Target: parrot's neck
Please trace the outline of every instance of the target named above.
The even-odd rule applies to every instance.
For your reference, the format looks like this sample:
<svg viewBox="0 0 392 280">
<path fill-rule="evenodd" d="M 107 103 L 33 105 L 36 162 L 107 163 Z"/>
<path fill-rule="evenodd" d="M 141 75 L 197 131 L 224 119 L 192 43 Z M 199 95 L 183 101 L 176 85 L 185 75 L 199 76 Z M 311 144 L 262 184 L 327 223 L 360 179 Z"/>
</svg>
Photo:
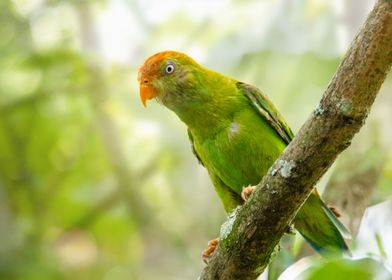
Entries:
<svg viewBox="0 0 392 280">
<path fill-rule="evenodd" d="M 205 105 L 198 108 L 194 108 L 190 113 L 190 111 L 184 112 L 175 112 L 179 117 L 188 127 L 194 134 L 202 138 L 208 138 L 229 126 L 232 120 L 232 113 L 227 111 L 218 110 L 211 104 Z"/>
<path fill-rule="evenodd" d="M 188 127 L 193 133 L 203 138 L 208 138 L 213 135 L 216 134 L 223 129 L 227 129 L 233 121 L 235 113 L 242 108 L 241 104 L 242 100 L 239 98 L 237 90 L 234 84 L 231 83 L 227 85 L 221 82 L 212 85 L 206 84 L 203 90 L 208 91 L 210 96 L 208 98 L 204 98 L 200 101 L 190 103 L 188 102 L 179 106 L 173 110 Z M 220 85 L 218 88 L 216 84 Z"/>
</svg>

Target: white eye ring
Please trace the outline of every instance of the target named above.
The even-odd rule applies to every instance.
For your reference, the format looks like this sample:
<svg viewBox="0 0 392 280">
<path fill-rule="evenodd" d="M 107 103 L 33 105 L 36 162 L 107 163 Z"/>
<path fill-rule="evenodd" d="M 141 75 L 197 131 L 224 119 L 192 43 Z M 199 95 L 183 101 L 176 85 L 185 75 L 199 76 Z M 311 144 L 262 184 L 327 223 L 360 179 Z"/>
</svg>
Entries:
<svg viewBox="0 0 392 280">
<path fill-rule="evenodd" d="M 174 72 L 175 68 L 173 64 L 168 64 L 167 66 L 166 64 L 165 70 L 166 74 L 170 74 Z"/>
</svg>

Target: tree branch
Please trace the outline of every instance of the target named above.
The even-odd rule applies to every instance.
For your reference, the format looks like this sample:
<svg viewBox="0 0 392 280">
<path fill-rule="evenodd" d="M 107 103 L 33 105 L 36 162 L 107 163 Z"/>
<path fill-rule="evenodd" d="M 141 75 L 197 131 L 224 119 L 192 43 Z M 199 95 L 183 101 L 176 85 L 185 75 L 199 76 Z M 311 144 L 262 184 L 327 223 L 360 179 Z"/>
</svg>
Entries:
<svg viewBox="0 0 392 280">
<path fill-rule="evenodd" d="M 202 272 L 200 279 L 256 279 L 259 274 L 264 271 L 276 246 L 290 223 L 318 180 L 326 171 L 334 161 L 338 154 L 348 147 L 353 137 L 363 125 L 372 104 L 392 64 L 392 0 L 379 0 L 370 14 L 366 22 L 352 43 L 346 55 L 327 88 L 319 104 L 294 139 L 271 168 L 249 199 L 244 205 L 236 210 L 222 226 L 221 233 L 221 239 L 209 263 Z"/>
</svg>

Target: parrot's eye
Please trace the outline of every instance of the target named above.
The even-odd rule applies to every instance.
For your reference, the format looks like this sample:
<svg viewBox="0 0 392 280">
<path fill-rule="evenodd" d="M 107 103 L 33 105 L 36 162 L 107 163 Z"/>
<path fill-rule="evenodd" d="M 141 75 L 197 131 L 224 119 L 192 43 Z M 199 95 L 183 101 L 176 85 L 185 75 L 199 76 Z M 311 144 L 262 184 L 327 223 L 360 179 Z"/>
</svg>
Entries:
<svg viewBox="0 0 392 280">
<path fill-rule="evenodd" d="M 170 74 L 174 72 L 175 68 L 173 64 L 169 64 L 167 65 L 166 65 L 165 69 L 165 73 L 168 74 Z"/>
</svg>

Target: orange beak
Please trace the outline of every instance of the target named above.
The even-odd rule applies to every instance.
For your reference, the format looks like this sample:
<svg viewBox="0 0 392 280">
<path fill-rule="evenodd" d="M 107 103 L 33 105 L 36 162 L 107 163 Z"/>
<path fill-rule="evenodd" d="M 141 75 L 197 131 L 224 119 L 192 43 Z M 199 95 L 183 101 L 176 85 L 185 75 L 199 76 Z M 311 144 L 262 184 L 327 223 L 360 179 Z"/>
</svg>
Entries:
<svg viewBox="0 0 392 280">
<path fill-rule="evenodd" d="M 157 95 L 157 91 L 151 86 L 147 84 L 141 84 L 140 87 L 140 97 L 142 102 L 145 107 L 147 106 L 147 100 L 149 100 L 155 98 Z"/>
</svg>

